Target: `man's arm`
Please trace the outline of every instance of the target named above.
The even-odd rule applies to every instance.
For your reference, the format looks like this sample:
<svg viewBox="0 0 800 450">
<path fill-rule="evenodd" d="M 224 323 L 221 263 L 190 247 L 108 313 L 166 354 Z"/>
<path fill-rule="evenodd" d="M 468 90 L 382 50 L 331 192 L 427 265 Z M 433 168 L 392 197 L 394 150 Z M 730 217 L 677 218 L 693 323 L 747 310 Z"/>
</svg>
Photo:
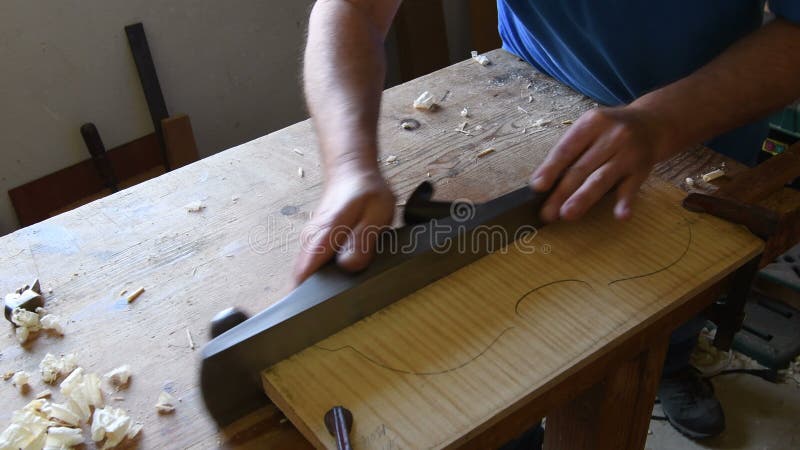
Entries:
<svg viewBox="0 0 800 450">
<path fill-rule="evenodd" d="M 352 270 L 361 269 L 368 263 L 376 233 L 369 233 L 371 227 L 385 225 L 391 222 L 394 209 L 394 197 L 381 176 L 377 163 L 377 123 L 385 73 L 384 39 L 401 0 L 320 0 L 314 5 L 310 18 L 304 65 L 304 87 L 308 105 L 322 154 L 325 183 L 325 190 L 318 209 L 304 231 L 301 239 L 303 247 L 295 265 L 295 282 L 299 283 L 336 254 L 339 265 Z"/>
<path fill-rule="evenodd" d="M 630 217 L 633 198 L 656 162 L 665 160 L 685 148 L 762 117 L 800 97 L 800 27 L 782 19 L 777 19 L 733 45 L 705 66 L 689 76 L 647 94 L 624 107 L 595 109 L 584 114 L 568 131 L 550 152 L 545 161 L 531 176 L 531 186 L 538 191 L 547 191 L 562 177 L 542 210 L 542 218 L 547 221 L 579 218 L 606 193 L 616 187 L 617 201 L 614 210 L 616 218 L 624 219 Z"/>
</svg>

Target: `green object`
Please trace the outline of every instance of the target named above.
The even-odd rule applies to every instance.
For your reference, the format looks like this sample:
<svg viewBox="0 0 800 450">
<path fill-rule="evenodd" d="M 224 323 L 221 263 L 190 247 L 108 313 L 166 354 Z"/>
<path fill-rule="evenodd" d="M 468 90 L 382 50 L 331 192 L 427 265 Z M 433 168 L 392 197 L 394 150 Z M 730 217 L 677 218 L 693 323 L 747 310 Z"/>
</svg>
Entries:
<svg viewBox="0 0 800 450">
<path fill-rule="evenodd" d="M 800 139 L 800 105 L 795 105 L 790 107 L 785 108 L 781 111 L 774 114 L 770 117 L 769 121 L 772 127 L 788 133 L 793 134 Z"/>
</svg>

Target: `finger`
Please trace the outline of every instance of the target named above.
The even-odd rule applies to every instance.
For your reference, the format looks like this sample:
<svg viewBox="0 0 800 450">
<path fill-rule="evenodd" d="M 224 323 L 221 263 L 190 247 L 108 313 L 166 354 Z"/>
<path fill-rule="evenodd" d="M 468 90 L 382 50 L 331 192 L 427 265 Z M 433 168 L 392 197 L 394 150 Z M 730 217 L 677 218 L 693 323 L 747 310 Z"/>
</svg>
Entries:
<svg viewBox="0 0 800 450">
<path fill-rule="evenodd" d="M 603 165 L 592 173 L 586 180 L 566 201 L 562 206 L 560 210 L 560 217 L 566 220 L 576 220 L 581 217 L 607 193 L 612 189 L 622 176 L 618 167 L 617 167 L 612 160 Z"/>
<path fill-rule="evenodd" d="M 354 272 L 359 271 L 367 267 L 372 258 L 375 245 L 377 226 L 369 225 L 361 222 L 354 230 L 345 246 L 337 254 L 337 264 L 345 270 Z"/>
<path fill-rule="evenodd" d="M 601 139 L 587 151 L 573 164 L 566 171 L 556 187 L 549 196 L 542 208 L 541 215 L 543 220 L 550 222 L 557 220 L 560 216 L 561 208 L 564 203 L 586 180 L 590 175 L 609 160 L 614 152 L 611 146 L 607 144 L 606 140 Z"/>
<path fill-rule="evenodd" d="M 572 126 L 549 152 L 544 162 L 534 170 L 531 176 L 531 187 L 538 192 L 543 192 L 549 190 L 564 170 L 580 157 L 596 138 L 598 130 L 594 114 L 586 114 Z"/>
<path fill-rule="evenodd" d="M 341 246 L 345 244 L 346 238 L 343 233 L 349 225 L 345 224 L 334 225 L 338 222 L 342 222 L 343 217 L 339 214 L 332 214 L 327 217 L 323 217 L 308 224 L 301 233 L 301 248 L 295 263 L 293 274 L 295 285 L 299 284 L 333 257 Z"/>
<path fill-rule="evenodd" d="M 637 174 L 626 178 L 621 182 L 617 189 L 617 201 L 614 208 L 614 214 L 617 219 L 622 220 L 628 220 L 632 215 L 632 206 L 638 191 L 641 186 L 646 179 L 647 175 L 641 175 Z"/>
<path fill-rule="evenodd" d="M 393 214 L 393 210 L 387 212 L 369 211 L 362 221 L 355 227 L 351 236 L 346 245 L 337 255 L 337 263 L 346 270 L 353 271 L 364 270 L 373 258 L 377 240 L 387 224 L 390 223 Z"/>
</svg>

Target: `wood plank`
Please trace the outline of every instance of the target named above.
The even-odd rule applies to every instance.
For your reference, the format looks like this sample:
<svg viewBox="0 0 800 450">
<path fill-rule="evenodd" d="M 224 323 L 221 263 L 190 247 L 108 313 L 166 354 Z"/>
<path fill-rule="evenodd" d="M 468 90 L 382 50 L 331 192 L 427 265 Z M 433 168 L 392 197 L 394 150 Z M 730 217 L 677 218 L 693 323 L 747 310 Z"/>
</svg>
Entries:
<svg viewBox="0 0 800 450">
<path fill-rule="evenodd" d="M 88 159 L 12 189 L 8 193 L 21 225 L 26 226 L 43 220 L 62 211 L 68 206 L 83 204 L 90 199 L 96 198 L 99 193 L 107 193 L 103 181 L 97 173 L 92 159 Z M 133 179 L 140 174 L 161 166 L 161 157 L 156 136 L 151 134 L 137 139 L 108 151 L 107 157 L 114 172 L 121 186 L 131 185 L 124 180 Z"/>
<path fill-rule="evenodd" d="M 169 161 L 169 167 L 173 169 L 184 166 L 198 160 L 198 151 L 191 124 L 190 118 L 184 114 L 178 115 L 166 118 L 161 121 L 166 150 L 167 157 Z"/>
<path fill-rule="evenodd" d="M 297 448 L 301 437 L 272 406 L 230 428 L 226 433 L 217 433 L 201 402 L 197 380 L 199 361 L 184 337 L 188 327 L 199 347 L 207 341 L 206 326 L 213 314 L 233 304 L 255 312 L 282 298 L 296 247 L 297 234 L 318 200 L 322 182 L 311 124 L 302 122 L 0 238 L 0 294 L 8 292 L 38 276 L 47 290 L 48 309 L 68 320 L 65 338 L 41 337 L 22 349 L 9 331 L 0 334 L 0 372 L 26 370 L 33 374 L 34 393 L 44 387 L 35 375 L 43 355 L 78 351 L 80 364 L 100 374 L 125 362 L 132 365 L 134 378 L 122 401 L 114 403 L 145 423 L 140 448 Z M 518 187 L 566 129 L 563 120 L 575 119 L 593 104 L 503 51 L 491 52 L 492 66 L 486 67 L 467 61 L 385 92 L 379 126 L 382 157 L 397 155 L 399 163 L 382 167 L 396 194 L 403 199 L 422 179 L 435 182 L 440 198 L 470 197 L 482 202 Z M 668 173 L 679 182 L 691 172 L 706 170 L 716 157 L 707 149 L 699 149 L 686 157 Z M 535 416 L 569 398 L 566 391 L 550 391 L 531 404 L 520 404 L 519 418 Z M 0 382 L 0 427 L 7 426 L 11 412 L 31 400 Z M 160 417 L 153 412 L 154 399 L 166 384 L 181 401 L 174 416 Z M 587 388 L 591 383 L 584 370 L 605 371 L 614 360 L 606 354 L 567 377 L 571 383 Z M 414 97 L 427 88 L 443 99 L 439 111 L 424 114 L 410 107 Z M 696 313 L 701 306 L 686 303 L 676 313 L 655 323 L 666 328 Z M 132 306 L 119 303 L 120 289 L 134 289 L 142 285 L 148 289 Z M 469 136 L 453 131 L 465 120 L 458 114 L 464 106 L 470 108 Z M 401 130 L 398 123 L 405 117 L 415 117 L 423 125 L 416 131 Z M 182 206 L 199 198 L 207 207 L 199 214 L 188 214 Z M 644 342 L 619 344 L 626 357 L 633 357 Z M 474 154 L 492 145 L 498 151 L 478 162 Z M 530 127 L 535 119 L 553 118 L 552 125 L 539 129 Z M 516 418 L 516 414 L 497 418 L 497 425 Z M 305 168 L 306 178 L 297 178 L 297 167 Z"/>
<path fill-rule="evenodd" d="M 610 198 L 581 222 L 551 224 L 539 230 L 530 253 L 515 247 L 487 256 L 263 372 L 264 387 L 272 400 L 315 446 L 334 446 L 320 418 L 331 406 L 342 404 L 353 412 L 355 421 L 351 439 L 363 448 L 378 448 L 389 445 L 412 448 L 440 448 L 459 445 L 468 434 L 487 427 L 490 420 L 512 413 L 518 403 L 532 401 L 586 362 L 596 358 L 699 293 L 762 250 L 762 242 L 739 227 L 711 217 L 685 212 L 680 206 L 681 192 L 653 179 L 638 200 L 638 213 L 629 223 L 613 220 Z M 626 381 L 647 374 L 646 394 L 654 394 L 658 368 L 648 370 L 637 361 L 608 381 L 614 385 L 605 394 L 627 398 L 635 405 L 641 392 Z M 624 442 L 609 441 L 607 448 L 627 448 Z M 643 414 L 641 405 L 630 414 Z M 611 432 L 604 438 L 621 438 Z M 636 422 L 631 415 L 625 423 Z"/>
</svg>

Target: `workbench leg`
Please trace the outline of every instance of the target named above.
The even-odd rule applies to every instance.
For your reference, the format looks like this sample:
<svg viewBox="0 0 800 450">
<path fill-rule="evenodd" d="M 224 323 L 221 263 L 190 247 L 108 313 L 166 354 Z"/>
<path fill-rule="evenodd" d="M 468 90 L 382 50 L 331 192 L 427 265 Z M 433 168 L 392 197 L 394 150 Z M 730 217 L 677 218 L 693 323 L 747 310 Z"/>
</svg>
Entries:
<svg viewBox="0 0 800 450">
<path fill-rule="evenodd" d="M 655 397 L 668 344 L 668 339 L 664 338 L 635 358 L 623 364 L 608 374 L 603 381 L 592 387 L 570 402 L 552 411 L 547 417 L 544 446 L 544 450 L 576 450 L 580 449 L 603 450 L 639 450 L 644 448 Z"/>
</svg>

